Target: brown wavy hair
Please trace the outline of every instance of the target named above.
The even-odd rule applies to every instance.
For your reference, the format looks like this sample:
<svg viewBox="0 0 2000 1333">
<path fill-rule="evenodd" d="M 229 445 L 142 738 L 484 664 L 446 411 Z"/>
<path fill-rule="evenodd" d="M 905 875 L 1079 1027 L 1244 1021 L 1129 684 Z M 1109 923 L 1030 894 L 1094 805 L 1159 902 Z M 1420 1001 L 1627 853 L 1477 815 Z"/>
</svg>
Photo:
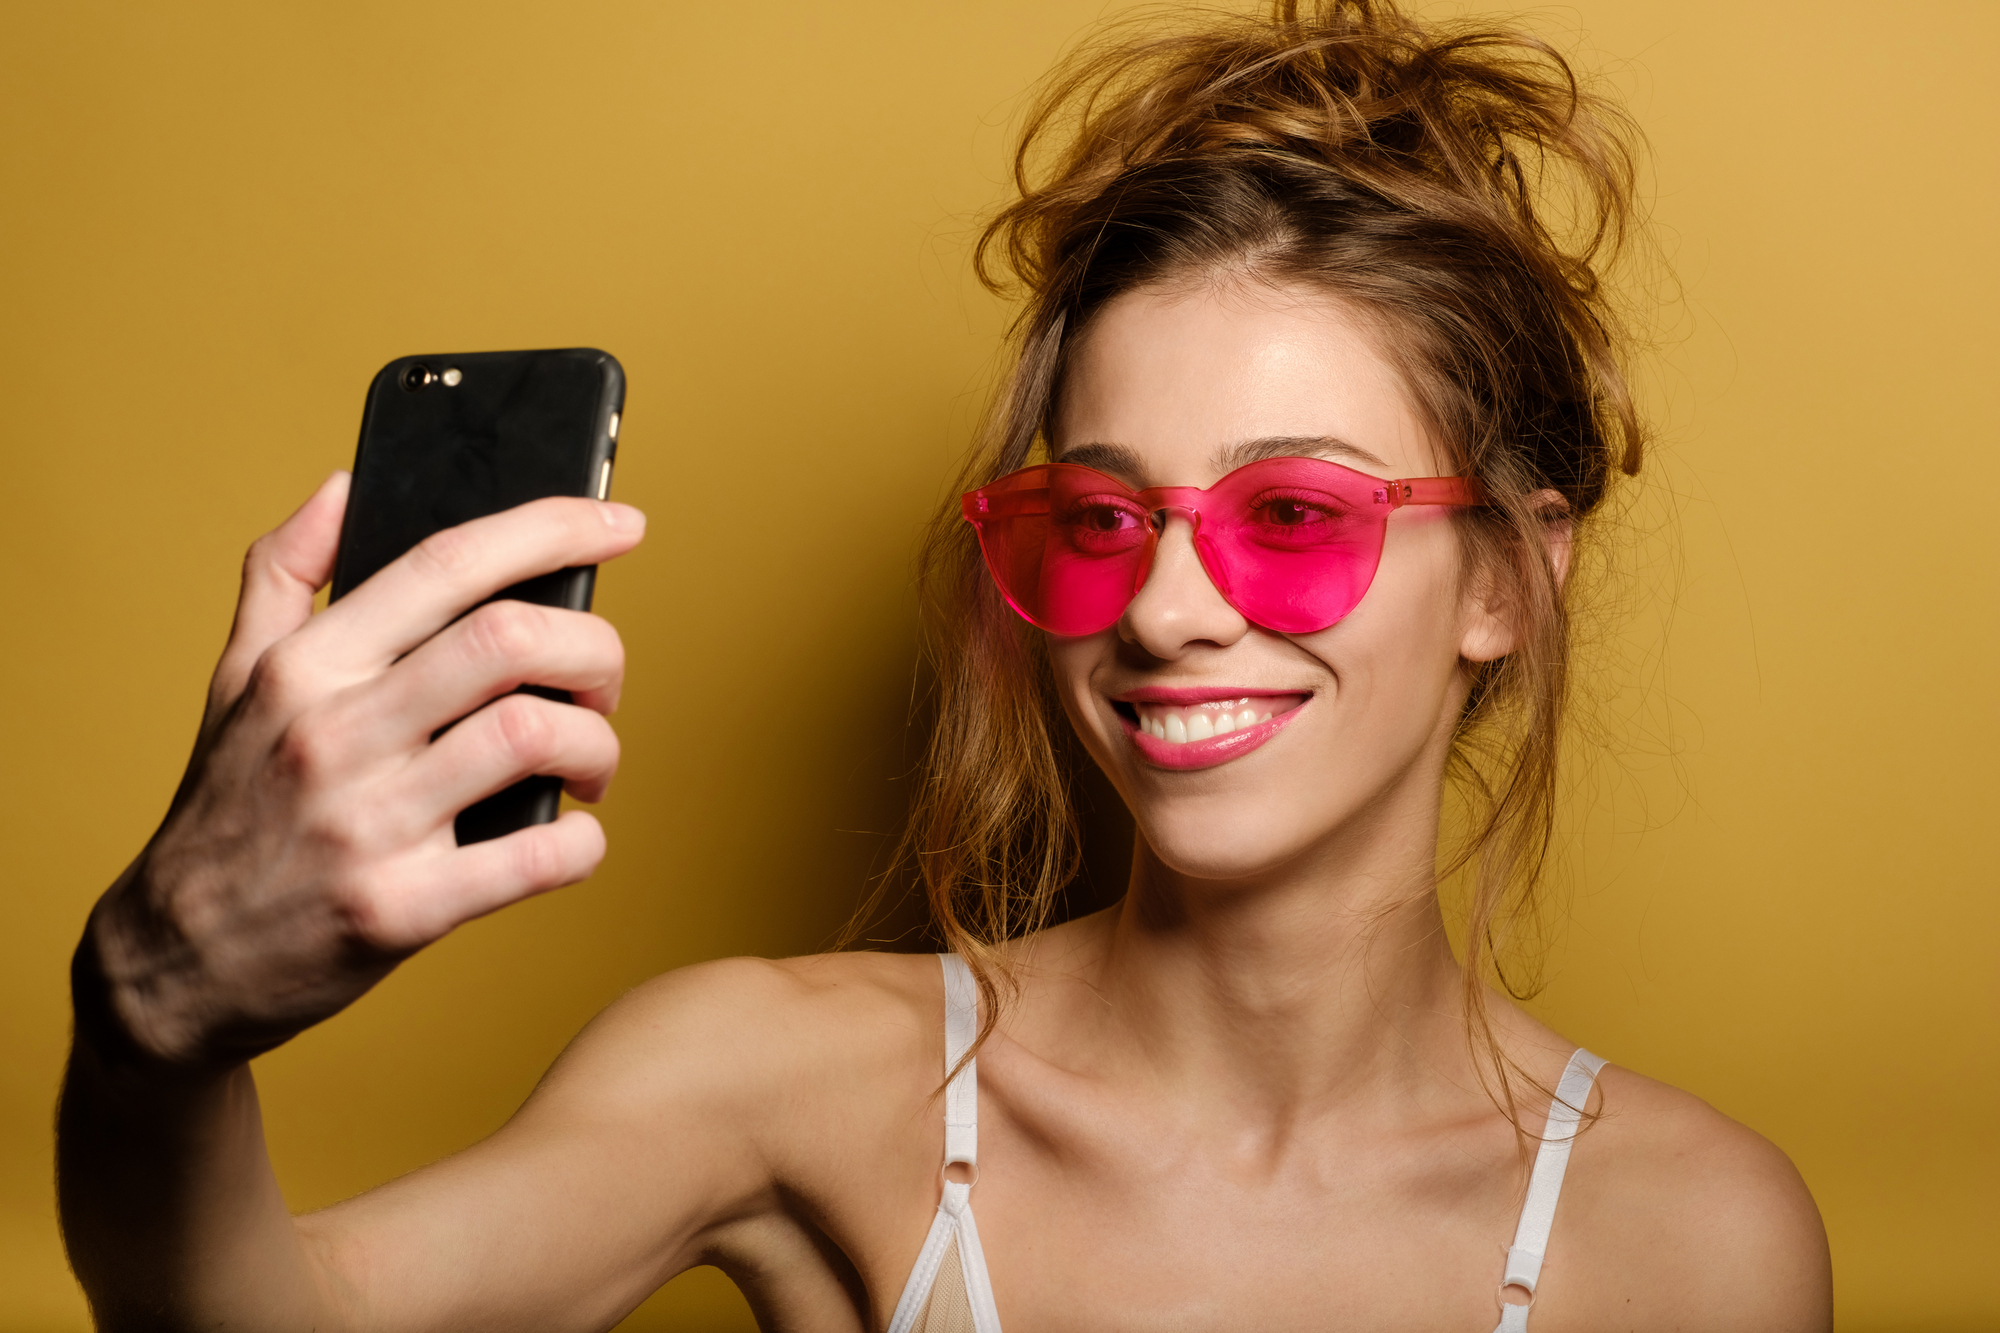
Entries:
<svg viewBox="0 0 2000 1333">
<path fill-rule="evenodd" d="M 1476 666 L 1450 769 L 1475 810 L 1467 839 L 1441 873 L 1469 872 L 1463 1002 L 1480 1069 L 1511 1116 L 1516 1069 L 1498 1055 L 1484 1003 L 1487 977 L 1526 995 L 1501 964 L 1509 935 L 1532 917 L 1553 834 L 1558 752 L 1568 686 L 1572 628 L 1565 583 L 1549 555 L 1549 524 L 1579 524 L 1598 508 L 1617 472 L 1637 472 L 1645 436 L 1621 367 L 1625 342 L 1602 276 L 1633 226 L 1636 131 L 1616 105 L 1586 89 L 1554 48 L 1525 33 L 1417 21 L 1386 0 L 1281 1 L 1265 17 L 1171 10 L 1112 26 L 1059 65 L 1033 101 L 1014 161 L 1018 197 L 990 220 L 977 244 L 977 272 L 989 288 L 1021 297 L 1012 364 L 957 490 L 969 489 L 1045 456 L 1071 350 L 1108 301 L 1138 288 L 1237 279 L 1317 289 L 1365 312 L 1380 329 L 1452 471 L 1478 477 L 1491 503 L 1456 517 L 1469 568 L 1495 580 L 1517 614 L 1520 646 L 1499 661 Z M 1005 942 L 1043 926 L 1080 860 L 1070 781 L 1079 754 L 1061 717 L 1041 640 L 996 594 L 954 501 L 935 520 L 921 559 L 929 647 L 938 674 L 937 720 L 897 866 L 922 884 L 939 937 L 971 964 L 986 1002 L 982 1040 L 1014 983 Z"/>
</svg>

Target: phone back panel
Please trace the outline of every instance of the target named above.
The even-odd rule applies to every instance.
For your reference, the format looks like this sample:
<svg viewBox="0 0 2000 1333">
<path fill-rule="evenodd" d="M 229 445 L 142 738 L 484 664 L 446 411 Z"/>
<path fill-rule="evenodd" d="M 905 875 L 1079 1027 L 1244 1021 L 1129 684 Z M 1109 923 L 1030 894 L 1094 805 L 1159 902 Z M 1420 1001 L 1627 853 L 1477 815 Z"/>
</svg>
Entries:
<svg viewBox="0 0 2000 1333">
<path fill-rule="evenodd" d="M 403 357 L 384 366 L 370 386 L 330 595 L 338 600 L 436 531 L 550 495 L 598 496 L 615 450 L 612 421 L 623 408 L 624 377 L 616 359 L 594 348 Z M 462 811 L 456 829 L 460 844 L 484 840 L 556 817 L 561 780 L 533 776 Z M 591 606 L 595 567 L 556 571 L 501 590 L 488 600 L 512 599 L 578 610 Z M 423 387 L 407 388 L 412 367 L 426 367 L 434 377 L 456 369 L 456 385 L 437 378 Z M 566 702 L 563 692 L 530 686 L 527 691 Z"/>
<path fill-rule="evenodd" d="M 608 431 L 611 416 L 622 408 L 623 374 L 615 359 L 595 349 L 404 357 L 383 368 L 370 387 L 331 594 L 338 599 L 436 531 L 543 497 L 596 495 L 604 463 L 616 450 Z M 535 580 L 535 595 L 523 596 L 513 588 L 501 594 L 551 605 L 570 605 L 566 584 L 580 586 L 587 601 L 588 582 L 565 572 Z M 455 368 L 463 377 L 455 387 L 437 383 L 413 391 L 403 387 L 404 372 L 421 364 L 436 373 Z"/>
</svg>

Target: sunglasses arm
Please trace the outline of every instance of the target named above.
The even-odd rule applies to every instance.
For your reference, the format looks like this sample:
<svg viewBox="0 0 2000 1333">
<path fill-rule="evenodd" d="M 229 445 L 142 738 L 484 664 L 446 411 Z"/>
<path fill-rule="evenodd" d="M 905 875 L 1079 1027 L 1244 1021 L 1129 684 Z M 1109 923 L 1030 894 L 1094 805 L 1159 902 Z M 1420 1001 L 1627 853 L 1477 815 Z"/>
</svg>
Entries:
<svg viewBox="0 0 2000 1333">
<path fill-rule="evenodd" d="M 989 518 L 1032 516 L 1044 515 L 1049 512 L 1048 489 L 1044 487 L 996 493 L 973 491 L 961 497 L 961 510 L 966 519 L 976 525 Z"/>
<path fill-rule="evenodd" d="M 1485 503 L 1485 493 L 1476 479 L 1468 477 L 1435 477 L 1429 478 L 1392 480 L 1373 492 L 1374 502 L 1387 505 L 1393 510 L 1408 505 L 1475 506 Z"/>
</svg>

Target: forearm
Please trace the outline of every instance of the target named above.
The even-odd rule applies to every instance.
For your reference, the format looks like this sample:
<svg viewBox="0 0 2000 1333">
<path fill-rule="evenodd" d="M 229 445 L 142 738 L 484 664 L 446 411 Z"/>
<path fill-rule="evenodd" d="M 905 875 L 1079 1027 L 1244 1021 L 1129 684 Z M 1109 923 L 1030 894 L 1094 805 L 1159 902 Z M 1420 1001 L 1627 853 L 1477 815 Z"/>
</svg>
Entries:
<svg viewBox="0 0 2000 1333">
<path fill-rule="evenodd" d="M 201 1067 L 176 1066 L 151 1057 L 123 1032 L 106 997 L 101 973 L 87 938 L 72 969 L 78 1021 L 58 1114 L 58 1200 L 69 1255 L 102 1329 L 340 1329 L 345 1322 L 289 1214 L 268 1159 L 255 1084 L 246 1063 Z"/>
</svg>

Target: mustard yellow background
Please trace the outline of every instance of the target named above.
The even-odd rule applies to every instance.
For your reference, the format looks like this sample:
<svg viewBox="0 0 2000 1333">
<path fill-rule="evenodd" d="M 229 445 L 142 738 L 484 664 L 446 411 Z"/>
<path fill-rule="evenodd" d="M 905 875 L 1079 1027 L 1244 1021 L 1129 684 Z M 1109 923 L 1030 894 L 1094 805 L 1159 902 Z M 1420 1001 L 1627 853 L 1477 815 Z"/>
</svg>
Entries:
<svg viewBox="0 0 2000 1333">
<path fill-rule="evenodd" d="M 572 1032 L 619 992 L 654 972 L 717 955 L 814 950 L 846 917 L 902 808 L 913 666 L 909 555 L 978 411 L 1006 312 L 968 280 L 972 219 L 1003 195 L 1006 130 L 1024 88 L 1103 8 L 1093 0 L 884 0 L 746 5 L 641 2 L 13 4 L 0 8 L 0 672 L 0 1330 L 85 1328 L 53 1222 L 49 1120 L 66 1041 L 65 961 L 89 903 L 147 837 L 174 786 L 231 605 L 240 550 L 350 456 L 367 377 L 399 353 L 594 343 L 620 356 L 632 382 L 616 494 L 651 510 L 652 540 L 601 578 L 598 603 L 630 645 L 623 774 L 603 812 L 613 851 L 595 881 L 475 923 L 410 963 L 352 1010 L 259 1063 L 276 1159 L 295 1206 L 320 1206 L 450 1151 L 499 1125 Z M 1694 1091 L 1788 1150 L 1818 1197 L 1832 1237 L 1843 1331 L 2000 1327 L 1996 1213 L 1996 630 L 1995 246 L 1993 4 L 1586 0 L 1529 20 L 1627 91 L 1655 146 L 1654 212 L 1683 293 L 1647 382 L 1667 434 L 1638 490 L 1590 703 L 1610 756 L 1579 771 L 1546 1013 L 1594 1050 Z M 743 1303 L 708 1269 L 670 1285 L 626 1328 L 747 1329 Z"/>
</svg>

